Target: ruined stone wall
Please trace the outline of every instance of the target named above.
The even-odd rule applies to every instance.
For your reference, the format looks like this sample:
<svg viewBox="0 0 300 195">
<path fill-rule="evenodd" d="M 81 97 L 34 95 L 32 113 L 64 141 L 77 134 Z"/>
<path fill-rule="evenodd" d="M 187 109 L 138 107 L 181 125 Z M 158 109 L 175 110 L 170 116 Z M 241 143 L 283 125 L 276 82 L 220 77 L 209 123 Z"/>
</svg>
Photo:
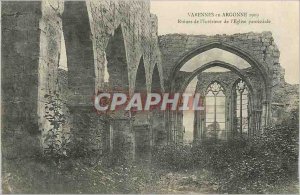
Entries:
<svg viewBox="0 0 300 195">
<path fill-rule="evenodd" d="M 83 108 L 73 107 L 70 109 L 71 117 L 71 122 L 72 126 L 71 133 L 71 141 L 70 145 L 71 149 L 75 155 L 82 156 L 92 155 L 97 156 L 101 155 L 107 151 L 108 144 L 106 139 L 109 132 L 109 124 L 107 119 L 98 115 L 91 111 L 87 108 Z"/>
<path fill-rule="evenodd" d="M 6 2 L 2 4 L 2 33 L 3 37 L 2 50 L 2 78 L 3 104 L 2 108 L 3 124 L 3 138 L 8 141 L 3 144 L 10 155 L 19 153 L 10 152 L 10 147 L 19 151 L 24 155 L 31 154 L 47 145 L 46 141 L 53 126 L 46 115 L 54 111 L 49 103 L 54 101 L 61 106 L 56 109 L 64 116 L 65 120 L 59 124 L 59 139 L 71 139 L 72 144 L 84 145 L 86 151 L 97 151 L 101 153 L 106 150 L 111 141 L 109 137 L 109 130 L 114 129 L 116 135 L 127 134 L 123 138 L 127 141 L 125 146 L 129 144 L 134 147 L 134 137 L 131 118 L 126 121 L 126 126 L 122 125 L 124 121 L 117 124 L 115 120 L 111 125 L 106 115 L 98 116 L 93 108 L 93 95 L 98 90 L 107 90 L 112 83 L 108 84 L 104 82 L 107 48 L 108 43 L 116 33 L 120 35 L 119 39 L 115 39 L 115 47 L 122 48 L 122 60 L 115 55 L 111 62 L 123 60 L 126 67 L 125 72 L 117 66 L 108 68 L 116 73 L 118 79 L 123 75 L 127 75 L 129 91 L 133 92 L 136 85 L 136 74 L 140 60 L 144 61 L 146 87 L 149 92 L 152 83 L 151 79 L 154 68 L 158 69 L 159 79 L 163 83 L 161 62 L 157 34 L 157 19 L 155 15 L 150 14 L 150 1 L 91 1 L 65 2 L 57 0 L 39 2 Z M 59 69 L 59 63 L 61 52 L 61 45 L 62 37 L 64 35 L 67 58 L 67 70 Z M 35 149 L 24 148 L 23 141 L 32 143 L 27 145 Z M 20 137 L 25 137 L 20 144 L 15 144 Z M 120 28 L 120 34 L 116 32 Z"/>
<path fill-rule="evenodd" d="M 273 83 L 271 85 L 273 86 L 283 81 L 281 75 L 276 73 L 282 69 L 279 63 L 279 59 L 280 53 L 275 43 L 271 32 L 267 32 L 257 33 L 250 32 L 250 33 L 237 34 L 229 35 L 216 35 L 212 36 L 200 35 L 173 34 L 165 35 L 159 37 L 159 43 L 162 54 L 163 69 L 165 82 L 166 84 L 171 76 L 172 70 L 177 63 L 185 56 L 190 52 L 200 47 L 210 43 L 217 42 L 221 44 L 226 44 L 233 47 L 238 48 L 243 52 L 245 52 L 262 65 L 265 70 L 267 71 L 265 77 L 271 79 Z"/>
<path fill-rule="evenodd" d="M 69 144 L 72 140 L 73 142 L 72 134 L 74 131 L 71 132 L 72 125 L 71 120 L 71 116 L 69 108 L 69 94 L 68 75 L 68 71 L 60 68 L 58 70 L 58 79 L 57 77 L 59 99 L 61 103 L 61 113 L 65 114 L 64 115 L 65 120 L 60 126 L 59 132 L 60 131 L 61 132 L 61 136 L 63 136 L 63 138 L 60 138 L 60 141 L 64 141 L 65 144 Z"/>
<path fill-rule="evenodd" d="M 68 111 L 66 107 L 67 97 L 62 93 L 66 91 L 66 83 L 62 77 L 66 77 L 65 73 L 59 70 L 59 63 L 61 52 L 62 21 L 60 17 L 64 9 L 64 3 L 61 1 L 52 0 L 54 1 L 45 1 L 41 2 L 41 8 L 42 16 L 39 22 L 40 35 L 39 50 L 40 54 L 39 58 L 38 81 L 38 107 L 39 125 L 39 129 L 41 132 L 41 144 L 43 148 L 48 148 L 52 140 L 49 133 L 53 129 L 61 142 L 64 131 L 69 129 L 65 123 L 66 122 L 59 122 L 59 127 L 55 130 L 54 126 L 50 117 L 56 116 L 55 112 L 58 112 L 63 115 L 67 116 Z"/>
<path fill-rule="evenodd" d="M 152 82 L 152 76 L 155 66 L 158 70 L 158 74 L 162 75 L 162 69 L 160 56 L 160 52 L 158 47 L 157 26 L 157 20 L 156 16 L 150 13 L 150 1 L 126 1 L 122 0 L 118 1 L 95 1 L 91 0 L 86 2 L 89 15 L 94 52 L 95 72 L 95 87 L 97 91 L 103 88 L 105 69 L 105 64 L 107 64 L 107 71 L 109 74 L 109 88 L 114 90 L 119 89 L 119 90 L 131 93 L 137 90 L 147 91 L 150 92 Z M 149 125 L 148 117 L 137 113 L 133 121 L 130 117 L 122 116 L 123 112 L 116 113 L 110 122 L 114 132 L 113 145 L 113 149 L 116 153 L 120 153 L 120 158 L 125 149 L 127 154 L 126 159 L 134 156 L 135 150 L 138 150 L 135 136 L 146 136 L 151 140 L 151 128 Z M 152 144 L 147 141 L 143 143 L 146 145 Z M 145 70 L 140 73 L 137 70 Z M 144 132 L 144 126 L 148 130 Z M 164 81 L 159 76 L 161 82 Z M 143 83 L 135 83 L 140 81 Z"/>
<path fill-rule="evenodd" d="M 157 19 L 155 15 L 150 14 L 150 1 L 126 1 L 122 0 L 118 1 L 111 1 L 107 0 L 103 1 L 95 1 L 91 0 L 87 2 L 87 6 L 90 16 L 90 24 L 92 32 L 96 69 L 96 80 L 97 88 L 99 89 L 103 83 L 104 73 L 104 67 L 106 55 L 105 51 L 110 38 L 114 35 L 114 32 L 119 26 L 122 30 L 126 54 L 126 60 L 128 68 L 129 87 L 130 91 L 134 91 L 136 74 L 141 57 L 143 57 L 145 67 L 147 88 L 149 91 L 151 87 L 151 80 L 152 74 L 155 64 L 158 64 L 158 69 L 161 75 L 162 70 L 160 56 L 160 52 L 158 47 L 157 30 Z M 122 74 L 127 74 L 123 72 Z"/>
<path fill-rule="evenodd" d="M 272 109 L 272 123 L 275 124 L 280 124 L 285 120 L 291 117 L 292 112 L 298 112 L 299 108 L 299 84 L 295 84 L 293 85 L 286 83 L 284 83 L 277 87 L 276 91 L 274 93 L 274 100 L 271 105 Z"/>
<path fill-rule="evenodd" d="M 38 125 L 38 117 L 37 113 L 38 105 L 38 78 L 40 47 L 40 37 L 39 22 L 41 18 L 41 2 L 7 2 L 1 2 L 1 24 L 2 28 L 1 63 L 1 96 L 2 100 L 1 105 L 2 114 L 1 121 L 1 130 L 2 160 L 31 156 L 38 153 L 40 149 Z"/>
<path fill-rule="evenodd" d="M 271 32 L 265 32 L 259 33 L 249 32 L 249 33 L 226 35 L 227 34 L 210 36 L 202 35 L 170 34 L 159 36 L 159 44 L 162 55 L 162 59 L 165 88 L 168 90 L 174 90 L 174 85 L 178 84 L 177 78 L 179 75 L 179 69 L 184 63 L 196 55 L 214 48 L 219 48 L 237 55 L 245 59 L 251 65 L 257 69 L 264 82 L 260 83 L 264 88 L 260 94 L 264 97 L 254 98 L 262 102 L 262 108 L 257 108 L 257 116 L 261 115 L 262 125 L 261 123 L 262 129 L 265 125 L 270 124 L 272 115 L 271 104 L 274 100 L 275 92 L 278 86 L 282 85 L 284 82 L 284 78 L 282 75 L 283 70 L 279 63 L 279 59 L 280 53 L 275 43 Z M 172 131 L 169 124 L 169 131 Z"/>
<path fill-rule="evenodd" d="M 4 22 L 2 26 L 3 37 L 5 41 L 2 44 L 3 51 L 2 56 L 2 75 L 3 73 L 2 82 L 7 84 L 7 88 L 4 84 L 2 88 L 4 94 L 11 97 L 19 106 L 10 106 L 10 109 L 6 108 L 2 116 L 9 119 L 7 123 L 8 128 L 11 133 L 21 128 L 20 136 L 23 136 L 21 144 L 20 157 L 27 154 L 34 155 L 37 150 L 25 148 L 24 145 L 32 146 L 39 149 L 47 147 L 46 141 L 49 130 L 53 128 L 49 119 L 47 119 L 46 114 L 53 111 L 51 101 L 59 102 L 59 112 L 64 113 L 68 117 L 67 101 L 68 91 L 67 72 L 63 70 L 58 69 L 61 49 L 62 22 L 60 16 L 63 11 L 63 2 L 59 1 L 45 1 L 43 2 L 3 2 L 2 11 L 2 18 Z M 60 140 L 63 132 L 69 134 L 70 129 L 69 124 L 63 121 L 58 128 L 58 136 Z M 18 109 L 18 119 L 9 114 L 8 110 L 12 111 Z M 19 146 L 10 140 L 9 142 L 14 145 L 13 147 L 18 149 Z M 19 87 L 12 91 L 8 88 Z M 9 28 L 13 33 L 8 34 Z M 18 136 L 10 136 L 11 139 Z M 2 125 L 6 125 L 5 120 Z M 25 133 L 32 132 L 28 135 Z M 26 149 L 26 153 L 22 149 Z M 11 73 L 6 72 L 11 70 Z"/>
</svg>

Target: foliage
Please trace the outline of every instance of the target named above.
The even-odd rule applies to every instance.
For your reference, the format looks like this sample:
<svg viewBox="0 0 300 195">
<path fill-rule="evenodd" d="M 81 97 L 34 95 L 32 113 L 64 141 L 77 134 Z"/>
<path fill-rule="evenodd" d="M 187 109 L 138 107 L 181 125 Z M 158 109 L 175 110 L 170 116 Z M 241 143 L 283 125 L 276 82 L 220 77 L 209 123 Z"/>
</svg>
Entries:
<svg viewBox="0 0 300 195">
<path fill-rule="evenodd" d="M 152 153 L 153 157 L 153 163 L 161 167 L 177 171 L 180 170 L 185 169 L 189 169 L 192 165 L 193 167 L 191 155 L 190 150 L 191 152 L 191 146 L 189 145 L 179 145 L 171 144 L 163 147 L 158 148 L 154 148 Z"/>
<path fill-rule="evenodd" d="M 40 157 L 35 159 L 20 159 L 20 161 L 6 162 L 6 168 L 2 175 L 4 175 L 3 188 L 5 193 L 45 193 L 49 194 L 54 193 L 90 193 L 88 194 L 97 193 L 137 193 L 148 186 L 153 185 L 159 178 L 157 171 L 148 167 L 135 165 L 123 165 L 111 167 L 106 166 L 100 161 L 92 165 L 91 165 L 89 160 L 85 158 L 71 159 L 60 158 L 60 161 L 49 161 L 48 158 Z"/>
<path fill-rule="evenodd" d="M 118 193 L 171 192 L 173 188 L 195 192 L 218 193 L 297 193 L 297 189 L 294 184 L 298 183 L 297 167 L 298 159 L 298 111 L 294 109 L 281 125 L 266 128 L 262 134 L 249 139 L 232 139 L 225 142 L 212 139 L 189 145 L 169 145 L 153 150 L 152 165 L 143 164 L 139 165 L 128 164 L 124 165 L 111 165 L 111 157 L 107 156 L 92 158 L 92 156 L 76 156 L 60 157 L 58 161 L 53 161 L 43 156 L 35 159 L 3 160 L 4 166 L 2 187 L 5 193 Z M 55 104 L 52 105 L 53 110 L 61 108 Z M 178 191 L 182 193 L 187 191 Z"/>
<path fill-rule="evenodd" d="M 286 120 L 280 125 L 266 128 L 263 133 L 250 139 L 232 139 L 228 141 L 206 140 L 199 143 L 194 143 L 192 147 L 186 146 L 182 146 L 178 147 L 171 145 L 166 146 L 162 149 L 157 150 L 154 157 L 155 163 L 162 167 L 174 170 L 191 169 L 205 169 L 210 170 L 218 182 L 218 189 L 220 193 L 261 193 L 274 192 L 278 186 L 288 185 L 292 181 L 297 180 L 298 146 L 298 111 L 294 110 Z"/>
<path fill-rule="evenodd" d="M 68 145 L 70 141 L 68 136 L 63 132 L 63 128 L 62 125 L 67 122 L 66 121 L 66 117 L 64 113 L 62 111 L 62 106 L 63 106 L 58 94 L 54 92 L 54 96 L 53 96 L 46 94 L 44 97 L 46 98 L 45 115 L 46 120 L 48 121 L 50 125 L 50 129 L 44 129 L 44 131 L 43 136 L 45 148 L 44 146 L 44 152 L 46 156 L 55 157 L 65 156 L 66 155 L 69 148 Z"/>
</svg>

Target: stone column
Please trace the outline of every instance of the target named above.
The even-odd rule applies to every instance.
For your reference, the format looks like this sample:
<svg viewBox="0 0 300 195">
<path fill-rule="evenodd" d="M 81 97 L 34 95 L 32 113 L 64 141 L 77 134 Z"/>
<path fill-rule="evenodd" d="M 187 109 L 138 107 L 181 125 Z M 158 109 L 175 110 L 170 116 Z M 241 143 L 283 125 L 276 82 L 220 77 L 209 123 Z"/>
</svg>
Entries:
<svg viewBox="0 0 300 195">
<path fill-rule="evenodd" d="M 135 146 L 136 148 L 135 142 L 134 131 L 132 121 L 133 120 L 129 117 L 114 117 L 111 121 L 111 126 L 113 134 L 112 141 L 112 150 L 113 160 L 115 163 L 119 163 L 121 164 L 133 162 L 135 159 Z"/>
<path fill-rule="evenodd" d="M 167 142 L 167 134 L 165 122 L 165 113 L 158 108 L 159 109 L 152 110 L 151 115 L 152 115 L 151 120 L 153 132 L 153 145 L 156 146 L 162 146 L 166 144 Z"/>
<path fill-rule="evenodd" d="M 41 150 L 39 139 L 40 133 L 38 126 L 38 94 L 39 76 L 38 76 L 40 48 L 40 37 L 41 31 L 39 28 L 39 23 L 42 16 L 41 1 L 30 2 L 10 1 L 1 1 L 1 30 L 2 36 L 1 51 L 1 88 L 2 92 L 1 97 L 1 118 L 2 154 L 3 166 L 5 166 L 4 160 L 28 157 L 38 154 Z"/>
<path fill-rule="evenodd" d="M 109 122 L 107 116 L 97 114 L 94 110 L 92 106 L 86 106 L 69 106 L 70 111 L 71 115 L 71 120 L 72 144 L 72 149 L 75 154 L 81 156 L 87 156 L 85 155 L 96 157 L 104 154 L 108 147 L 106 142 L 109 130 Z"/>
<path fill-rule="evenodd" d="M 135 148 L 135 160 L 138 162 L 149 162 L 151 158 L 150 159 L 151 155 L 152 135 L 152 129 L 150 121 L 149 122 L 150 117 L 148 112 L 146 111 L 136 111 L 138 112 L 131 114 L 133 115 L 132 119 L 133 123 L 133 128 Z"/>
</svg>

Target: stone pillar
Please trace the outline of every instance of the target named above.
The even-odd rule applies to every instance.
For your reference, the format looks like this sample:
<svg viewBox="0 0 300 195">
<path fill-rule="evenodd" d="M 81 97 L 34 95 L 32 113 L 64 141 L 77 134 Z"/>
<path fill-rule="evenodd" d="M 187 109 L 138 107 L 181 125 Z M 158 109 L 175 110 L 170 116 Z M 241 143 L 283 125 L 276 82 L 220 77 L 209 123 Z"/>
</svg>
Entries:
<svg viewBox="0 0 300 195">
<path fill-rule="evenodd" d="M 175 137 L 177 145 L 178 144 L 182 144 L 183 142 L 183 133 L 184 135 L 183 128 L 183 111 L 179 111 L 181 110 L 177 111 L 177 122 L 176 137 Z"/>
<path fill-rule="evenodd" d="M 45 152 L 50 152 L 51 154 L 61 151 L 59 147 L 54 150 L 48 151 L 48 149 L 55 145 L 61 147 L 61 143 L 65 143 L 65 139 L 63 135 L 64 130 L 67 126 L 65 121 L 58 119 L 61 117 L 65 118 L 66 113 L 63 112 L 67 110 L 65 104 L 66 98 L 61 97 L 63 96 L 59 88 L 61 72 L 59 72 L 59 63 L 61 51 L 62 27 L 62 20 L 60 16 L 63 13 L 64 5 L 62 1 L 55 0 L 50 2 L 42 2 L 42 16 L 39 26 L 41 30 L 40 39 L 40 50 L 39 71 L 38 104 L 39 126 L 42 133 L 41 136 L 41 143 Z M 53 120 L 54 122 L 60 126 L 53 125 Z M 60 141 L 61 142 L 56 142 L 58 136 Z"/>
<path fill-rule="evenodd" d="M 130 118 L 122 117 L 124 118 L 118 117 L 120 118 L 115 118 L 111 120 L 111 126 L 113 134 L 112 142 L 112 147 L 113 162 L 122 164 L 127 163 L 133 162 L 135 159 L 135 141 L 134 132 L 132 126 L 132 121 Z"/>
<path fill-rule="evenodd" d="M 167 134 L 165 122 L 165 113 L 158 108 L 152 111 L 151 114 L 152 115 L 151 120 L 153 135 L 153 145 L 156 146 L 161 146 L 166 145 L 167 141 Z"/>
<path fill-rule="evenodd" d="M 193 137 L 193 141 L 198 141 L 196 140 L 201 139 L 201 134 L 200 130 L 201 131 L 200 127 L 201 123 L 200 116 L 200 111 L 194 111 L 194 124 Z"/>
<path fill-rule="evenodd" d="M 135 152 L 135 160 L 138 162 L 150 162 L 151 158 L 151 148 L 153 144 L 152 141 L 153 133 L 153 129 L 151 125 L 150 118 L 150 113 L 147 111 L 138 111 L 132 113 L 133 129 L 134 134 Z"/>
<path fill-rule="evenodd" d="M 174 137 L 174 133 L 176 126 L 176 119 L 174 111 L 167 110 L 166 112 L 167 112 L 168 117 L 167 122 L 168 120 L 167 124 L 168 130 L 168 144 L 174 143 L 175 142 Z"/>
<path fill-rule="evenodd" d="M 71 125 L 72 139 L 72 149 L 75 155 L 81 156 L 92 155 L 94 158 L 103 154 L 107 151 L 108 143 L 106 143 L 110 128 L 108 118 L 104 115 L 100 115 L 95 112 L 92 106 L 69 106 L 71 116 L 72 127 Z"/>
<path fill-rule="evenodd" d="M 134 135 L 135 139 L 135 161 L 138 162 L 150 162 L 151 160 L 151 134 L 152 134 L 150 125 L 145 124 L 143 125 L 137 125 L 133 126 Z"/>
<path fill-rule="evenodd" d="M 162 111 L 160 108 L 160 105 L 152 108 L 150 114 L 150 119 L 152 128 L 153 136 L 152 141 L 153 139 L 153 145 L 159 147 L 167 144 L 167 139 L 166 118 L 166 111 Z M 158 93 L 162 95 L 163 95 L 163 85 L 161 84 L 161 80 L 157 64 L 154 67 L 152 75 L 151 86 L 151 92 L 154 93 Z M 151 16 L 155 25 L 157 24 L 157 20 L 156 16 Z"/>
<path fill-rule="evenodd" d="M 223 139 L 229 140 L 227 139 L 232 136 L 230 134 L 231 126 L 231 118 L 233 114 L 231 106 L 232 98 L 231 99 L 232 91 L 229 89 L 231 88 L 227 88 L 225 95 L 225 138 Z"/>
<path fill-rule="evenodd" d="M 41 151 L 40 143 L 39 139 L 40 133 L 38 126 L 38 91 L 39 79 L 38 75 L 40 48 L 40 36 L 41 32 L 39 28 L 39 23 L 42 16 L 41 1 L 30 2 L 10 1 L 3 1 L 1 4 L 1 31 L 2 35 L 1 52 L 1 88 L 2 92 L 1 103 L 1 118 L 2 154 L 3 166 L 5 166 L 4 160 L 10 159 L 30 157 L 37 154 Z"/>
<path fill-rule="evenodd" d="M 262 102 L 262 106 L 261 119 L 261 124 L 259 130 L 260 128 L 262 132 L 261 133 L 265 132 L 264 131 L 264 130 L 268 124 L 268 114 L 269 110 L 268 105 L 269 104 L 268 101 L 266 101 L 266 100 Z"/>
</svg>

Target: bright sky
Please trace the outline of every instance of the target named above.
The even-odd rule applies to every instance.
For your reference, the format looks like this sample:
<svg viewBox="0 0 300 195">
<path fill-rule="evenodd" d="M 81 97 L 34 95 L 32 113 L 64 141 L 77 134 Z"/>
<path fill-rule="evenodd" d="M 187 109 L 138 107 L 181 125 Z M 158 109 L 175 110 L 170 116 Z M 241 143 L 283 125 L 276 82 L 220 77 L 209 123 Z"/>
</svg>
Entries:
<svg viewBox="0 0 300 195">
<path fill-rule="evenodd" d="M 221 49 L 217 48 L 214 48 L 209 50 L 195 56 L 188 61 L 181 67 L 180 71 L 190 72 L 194 72 L 196 69 L 205 64 L 215 60 L 222 61 L 233 65 L 240 69 L 244 69 L 252 66 L 246 61 L 242 58 L 238 56 L 237 55 Z M 221 70 L 223 69 L 220 67 L 215 67 L 216 71 Z"/>
<path fill-rule="evenodd" d="M 281 65 L 285 68 L 285 78 L 288 83 L 299 83 L 299 1 L 247 1 L 209 1 L 157 1 L 151 0 L 151 13 L 157 14 L 158 20 L 158 35 L 173 33 L 198 34 L 212 35 L 217 34 L 232 34 L 237 33 L 271 31 L 275 41 L 281 53 L 280 60 Z M 271 20 L 271 24 L 257 24 L 247 25 L 225 24 L 179 24 L 177 19 L 192 19 L 186 14 L 189 12 L 239 12 L 258 13 L 260 19 L 267 19 Z"/>
</svg>

